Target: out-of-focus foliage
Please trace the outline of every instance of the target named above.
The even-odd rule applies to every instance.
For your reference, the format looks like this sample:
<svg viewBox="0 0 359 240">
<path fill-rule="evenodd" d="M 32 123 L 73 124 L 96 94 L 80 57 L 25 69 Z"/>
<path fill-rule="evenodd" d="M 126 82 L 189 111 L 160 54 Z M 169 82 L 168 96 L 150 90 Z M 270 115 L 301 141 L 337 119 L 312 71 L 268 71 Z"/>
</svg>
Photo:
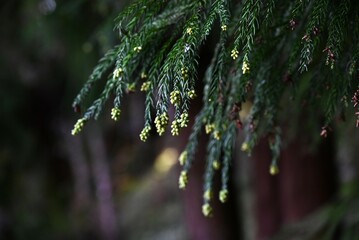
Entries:
<svg viewBox="0 0 359 240">
<path fill-rule="evenodd" d="M 71 238 L 76 231 L 73 226 L 91 222 L 85 218 L 72 218 L 73 178 L 62 134 L 70 117 L 72 97 L 84 78 L 88 75 L 99 56 L 113 44 L 114 38 L 112 27 L 114 11 L 120 9 L 126 1 L 85 1 L 25 0 L 21 1 L 5 0 L 0 2 L 0 28 L 1 32 L 0 43 L 0 157 L 0 239 L 58 239 Z M 85 233 L 91 232 L 90 225 L 78 231 Z"/>
</svg>

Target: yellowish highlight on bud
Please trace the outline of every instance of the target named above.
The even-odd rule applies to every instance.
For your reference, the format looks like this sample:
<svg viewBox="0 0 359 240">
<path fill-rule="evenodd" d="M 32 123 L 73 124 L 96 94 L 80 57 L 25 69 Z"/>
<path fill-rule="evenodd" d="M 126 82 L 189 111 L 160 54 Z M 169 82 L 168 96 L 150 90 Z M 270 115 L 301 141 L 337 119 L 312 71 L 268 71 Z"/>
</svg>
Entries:
<svg viewBox="0 0 359 240">
<path fill-rule="evenodd" d="M 177 90 L 175 90 L 171 92 L 170 95 L 170 101 L 174 106 L 178 106 L 179 105 L 181 101 L 180 92 Z"/>
<path fill-rule="evenodd" d="M 173 120 L 173 121 L 171 125 L 171 134 L 174 136 L 178 136 L 179 134 L 180 125 L 181 123 L 180 119 L 177 119 Z"/>
<path fill-rule="evenodd" d="M 147 82 L 143 82 L 143 84 L 141 86 L 140 91 L 144 91 L 144 92 L 149 90 L 151 83 L 150 81 L 145 81 Z"/>
<path fill-rule="evenodd" d="M 167 114 L 166 113 L 162 113 L 162 114 L 157 116 L 155 119 L 155 124 L 157 131 L 160 137 L 161 136 L 163 135 L 165 131 L 165 127 L 167 126 L 169 119 Z"/>
<path fill-rule="evenodd" d="M 249 152 L 250 148 L 249 150 L 249 144 L 246 142 L 244 142 L 241 146 L 241 150 L 244 152 Z"/>
<path fill-rule="evenodd" d="M 142 47 L 140 46 L 136 46 L 136 48 L 135 46 L 133 50 L 138 53 L 142 50 Z"/>
<path fill-rule="evenodd" d="M 214 131 L 215 127 L 215 125 L 213 124 L 206 124 L 205 126 L 205 130 L 206 134 L 209 134 Z"/>
<path fill-rule="evenodd" d="M 239 54 L 238 50 L 237 49 L 233 49 L 231 52 L 231 56 L 233 60 L 236 60 L 238 58 Z"/>
<path fill-rule="evenodd" d="M 187 93 L 189 98 L 192 99 L 196 98 L 197 96 L 195 92 L 195 90 L 189 90 L 191 91 L 187 91 L 189 92 Z"/>
<path fill-rule="evenodd" d="M 213 194 L 212 190 L 209 189 L 205 191 L 203 196 L 204 198 L 205 199 L 209 201 L 210 200 L 213 198 Z"/>
<path fill-rule="evenodd" d="M 73 130 L 72 130 L 71 134 L 74 136 L 80 133 L 82 130 L 86 121 L 86 119 L 82 118 L 78 120 L 74 126 Z"/>
<path fill-rule="evenodd" d="M 270 171 L 270 174 L 274 176 L 275 175 L 279 174 L 279 169 L 277 165 L 271 165 L 270 168 L 269 173 Z"/>
<path fill-rule="evenodd" d="M 244 61 L 242 66 L 242 70 L 243 74 L 249 73 L 250 69 L 249 63 L 246 61 Z"/>
<path fill-rule="evenodd" d="M 180 155 L 178 160 L 179 160 L 180 165 L 183 166 L 187 160 L 188 154 L 188 152 L 187 151 L 183 151 Z"/>
<path fill-rule="evenodd" d="M 213 169 L 218 170 L 220 169 L 221 165 L 220 161 L 216 160 L 212 163 L 212 165 Z"/>
<path fill-rule="evenodd" d="M 187 185 L 188 181 L 188 175 L 187 171 L 183 170 L 182 170 L 180 174 L 179 180 L 178 184 L 179 182 L 179 188 L 181 189 L 185 189 Z"/>
<path fill-rule="evenodd" d="M 123 69 L 121 68 L 116 68 L 113 73 L 113 75 L 115 78 L 119 78 L 123 72 Z"/>
<path fill-rule="evenodd" d="M 193 29 L 189 27 L 186 29 L 186 33 L 189 35 L 191 35 L 193 33 Z"/>
<path fill-rule="evenodd" d="M 221 135 L 220 131 L 216 130 L 213 132 L 213 136 L 216 140 L 220 140 L 221 139 Z"/>
<path fill-rule="evenodd" d="M 112 108 L 111 111 L 111 119 L 115 120 L 113 121 L 118 121 L 121 113 L 121 110 L 117 108 Z"/>
<path fill-rule="evenodd" d="M 213 210 L 209 203 L 206 203 L 202 205 L 202 212 L 205 217 L 211 217 L 213 213 Z"/>
<path fill-rule="evenodd" d="M 141 79 L 146 79 L 148 77 L 146 73 L 144 72 L 142 72 L 141 75 Z"/>
<path fill-rule="evenodd" d="M 151 127 L 148 125 L 147 126 L 146 125 L 142 131 L 141 130 L 140 136 L 140 140 L 144 142 L 147 141 L 148 138 L 150 134 Z"/>
<path fill-rule="evenodd" d="M 225 203 L 228 199 L 228 190 L 226 189 L 222 189 L 219 194 L 219 200 L 223 203 Z"/>
</svg>

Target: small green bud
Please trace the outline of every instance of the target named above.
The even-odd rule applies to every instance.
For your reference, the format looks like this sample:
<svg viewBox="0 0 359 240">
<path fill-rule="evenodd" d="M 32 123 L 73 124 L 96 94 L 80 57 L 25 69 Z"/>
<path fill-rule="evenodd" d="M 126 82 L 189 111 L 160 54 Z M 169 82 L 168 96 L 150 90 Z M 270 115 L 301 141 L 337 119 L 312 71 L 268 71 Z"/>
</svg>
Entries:
<svg viewBox="0 0 359 240">
<path fill-rule="evenodd" d="M 216 140 L 220 140 L 221 139 L 221 135 L 220 131 L 216 130 L 213 132 L 213 136 Z"/>
<path fill-rule="evenodd" d="M 171 132 L 173 136 L 177 136 L 179 135 L 180 121 L 181 120 L 175 120 L 177 119 L 173 120 L 172 124 L 171 125 Z"/>
<path fill-rule="evenodd" d="M 180 122 L 180 127 L 183 128 L 188 126 L 189 120 L 189 116 L 187 112 L 183 112 L 185 113 L 182 113 L 179 120 Z"/>
<path fill-rule="evenodd" d="M 132 93 L 135 92 L 136 88 L 136 84 L 134 83 L 130 83 L 128 84 L 127 85 L 127 91 L 128 93 Z"/>
<path fill-rule="evenodd" d="M 250 148 L 248 143 L 247 142 L 243 142 L 243 144 L 241 146 L 241 150 L 244 152 L 249 152 Z"/>
<path fill-rule="evenodd" d="M 142 47 L 140 46 L 136 46 L 136 48 L 135 46 L 133 50 L 138 53 L 142 50 Z"/>
<path fill-rule="evenodd" d="M 213 124 L 206 124 L 205 126 L 205 130 L 206 134 L 210 134 L 215 128 L 215 125 Z"/>
<path fill-rule="evenodd" d="M 232 56 L 233 60 L 236 60 L 238 58 L 239 54 L 238 50 L 237 49 L 233 49 L 231 52 L 231 58 Z"/>
<path fill-rule="evenodd" d="M 243 74 L 249 73 L 250 69 L 249 64 L 247 61 L 243 61 L 242 70 Z"/>
<path fill-rule="evenodd" d="M 188 74 L 188 69 L 184 67 L 182 67 L 181 70 L 182 77 L 183 79 L 187 79 L 189 75 Z"/>
<path fill-rule="evenodd" d="M 181 102 L 180 93 L 178 90 L 174 90 L 176 91 L 172 91 L 170 94 L 170 101 L 173 105 L 178 106 L 180 103 Z"/>
<path fill-rule="evenodd" d="M 213 213 L 213 210 L 209 203 L 206 203 L 202 205 L 202 211 L 203 215 L 207 217 L 211 217 Z"/>
<path fill-rule="evenodd" d="M 87 119 L 83 118 L 82 118 L 78 120 L 74 126 L 73 130 L 72 130 L 71 134 L 75 136 L 76 135 L 81 132 L 83 128 L 85 123 L 86 123 Z"/>
<path fill-rule="evenodd" d="M 269 171 L 271 175 L 277 175 L 279 173 L 279 169 L 277 165 L 276 164 L 272 164 L 270 167 L 270 170 Z"/>
<path fill-rule="evenodd" d="M 113 75 L 115 78 L 119 78 L 123 72 L 123 69 L 121 68 L 116 68 L 113 73 Z"/>
<path fill-rule="evenodd" d="M 189 26 L 186 30 L 186 32 L 189 36 L 190 35 L 193 33 L 193 29 L 190 27 Z"/>
<path fill-rule="evenodd" d="M 205 200 L 209 200 L 208 201 L 212 199 L 213 197 L 213 193 L 211 189 L 209 189 L 205 191 L 203 196 Z"/>
<path fill-rule="evenodd" d="M 223 203 L 225 203 L 228 199 L 228 190 L 226 189 L 222 189 L 219 194 L 219 200 Z"/>
<path fill-rule="evenodd" d="M 189 98 L 192 99 L 196 98 L 197 96 L 195 92 L 195 90 L 189 90 L 191 91 L 187 91 L 189 92 L 187 93 Z"/>
<path fill-rule="evenodd" d="M 162 136 L 165 131 L 165 127 L 167 126 L 169 119 L 167 114 L 166 113 L 162 113 L 161 115 L 156 116 L 155 121 L 154 120 L 156 128 L 159 135 Z"/>
<path fill-rule="evenodd" d="M 115 120 L 113 121 L 118 121 L 121 113 L 121 110 L 115 107 L 116 108 L 112 108 L 111 111 L 111 119 Z"/>
<path fill-rule="evenodd" d="M 220 161 L 216 160 L 212 163 L 212 165 L 213 169 L 218 170 L 220 169 L 221 165 Z"/>
<path fill-rule="evenodd" d="M 188 156 L 188 152 L 187 151 L 183 151 L 180 155 L 179 157 L 179 161 L 180 165 L 184 166 L 182 165 L 184 165 L 186 161 Z"/>
<path fill-rule="evenodd" d="M 146 79 L 148 77 L 146 73 L 144 72 L 142 72 L 141 75 L 141 79 Z"/>
<path fill-rule="evenodd" d="M 146 142 L 148 138 L 150 133 L 151 127 L 148 125 L 146 125 L 143 129 L 140 134 L 140 137 L 141 141 L 145 142 L 145 140 Z"/>
<path fill-rule="evenodd" d="M 183 170 L 182 170 L 180 174 L 179 181 L 179 188 L 181 189 L 185 189 L 187 185 L 188 181 L 188 175 L 187 171 Z"/>
<path fill-rule="evenodd" d="M 147 82 L 143 82 L 143 84 L 141 86 L 140 91 L 148 91 L 150 87 L 151 83 L 150 81 L 145 81 Z"/>
</svg>

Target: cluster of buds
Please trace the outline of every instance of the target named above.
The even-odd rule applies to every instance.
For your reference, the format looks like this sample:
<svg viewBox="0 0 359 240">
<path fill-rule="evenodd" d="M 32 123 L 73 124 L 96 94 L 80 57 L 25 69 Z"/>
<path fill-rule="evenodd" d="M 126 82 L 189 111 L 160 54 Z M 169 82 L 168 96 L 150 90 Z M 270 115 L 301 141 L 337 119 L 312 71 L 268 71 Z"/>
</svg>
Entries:
<svg viewBox="0 0 359 240">
<path fill-rule="evenodd" d="M 186 32 L 189 36 L 190 35 L 193 33 L 193 29 L 190 27 L 189 26 L 186 30 Z"/>
<path fill-rule="evenodd" d="M 204 192 L 203 197 L 204 199 L 208 201 L 210 201 L 213 197 L 213 191 L 210 189 L 208 189 Z"/>
<path fill-rule="evenodd" d="M 143 84 L 141 86 L 140 91 L 144 91 L 145 92 L 149 90 L 150 88 L 151 82 L 149 81 L 145 81 L 147 82 L 143 82 Z"/>
<path fill-rule="evenodd" d="M 148 77 L 146 73 L 144 72 L 142 72 L 140 78 L 142 79 L 146 79 Z"/>
<path fill-rule="evenodd" d="M 129 93 L 134 93 L 136 89 L 136 84 L 134 83 L 131 83 L 127 84 L 126 92 Z"/>
<path fill-rule="evenodd" d="M 122 68 L 116 68 L 113 72 L 114 79 L 115 78 L 119 78 L 123 72 L 124 72 Z"/>
<path fill-rule="evenodd" d="M 227 25 L 222 25 L 221 27 L 222 31 L 225 31 L 223 32 L 227 31 Z"/>
<path fill-rule="evenodd" d="M 219 200 L 223 203 L 225 203 L 228 199 L 228 190 L 226 189 L 222 189 L 219 193 Z"/>
<path fill-rule="evenodd" d="M 185 112 L 181 114 L 179 119 L 174 119 L 171 125 L 171 132 L 173 136 L 175 136 L 179 135 L 179 132 L 180 128 L 183 128 L 188 126 L 189 120 L 189 116 L 187 112 Z"/>
<path fill-rule="evenodd" d="M 184 80 L 188 78 L 189 74 L 188 76 L 188 69 L 184 67 L 182 67 L 181 70 L 182 77 Z"/>
<path fill-rule="evenodd" d="M 353 107 L 355 108 L 358 107 L 359 103 L 359 88 L 354 94 L 354 96 L 352 98 Z M 357 115 L 356 127 L 359 127 L 359 112 L 358 110 L 355 114 Z"/>
<path fill-rule="evenodd" d="M 136 46 L 136 48 L 135 46 L 133 50 L 138 53 L 142 50 L 142 47 L 140 46 Z"/>
<path fill-rule="evenodd" d="M 183 112 L 185 113 L 182 113 L 179 120 L 180 124 L 180 127 L 183 128 L 188 126 L 189 120 L 189 116 L 187 112 Z"/>
<path fill-rule="evenodd" d="M 78 120 L 74 126 L 73 130 L 72 130 L 71 134 L 75 136 L 76 135 L 80 132 L 81 132 L 87 119 L 83 118 L 82 118 Z"/>
<path fill-rule="evenodd" d="M 213 212 L 213 210 L 209 203 L 206 203 L 202 205 L 202 212 L 204 216 L 208 217 L 212 216 Z"/>
<path fill-rule="evenodd" d="M 111 119 L 115 120 L 113 121 L 118 121 L 121 113 L 121 110 L 119 108 L 115 107 L 111 109 Z"/>
<path fill-rule="evenodd" d="M 176 91 L 172 91 L 170 94 L 170 101 L 174 106 L 178 106 L 180 103 L 181 102 L 180 93 L 178 90 L 174 90 Z"/>
<path fill-rule="evenodd" d="M 146 125 L 141 132 L 139 136 L 140 136 L 140 140 L 144 142 L 147 141 L 148 138 L 150 134 L 151 127 L 148 125 Z"/>
<path fill-rule="evenodd" d="M 165 127 L 167 126 L 169 119 L 167 114 L 166 113 L 162 113 L 161 115 L 156 116 L 155 121 L 154 120 L 156 127 L 157 131 L 160 136 L 162 136 L 165 131 Z"/>
<path fill-rule="evenodd" d="M 205 126 L 205 130 L 206 134 L 209 134 L 214 131 L 215 127 L 215 125 L 213 124 L 206 124 Z"/>
<path fill-rule="evenodd" d="M 188 154 L 188 152 L 187 151 L 183 151 L 180 155 L 178 160 L 181 166 L 183 166 L 187 160 Z"/>
<path fill-rule="evenodd" d="M 178 180 L 179 186 L 180 189 L 185 189 L 187 185 L 188 181 L 188 174 L 186 170 L 182 170 L 180 174 L 179 181 Z"/>
<path fill-rule="evenodd" d="M 243 61 L 242 68 L 243 75 L 244 74 L 249 73 L 250 67 L 248 62 L 247 61 Z"/>
<path fill-rule="evenodd" d="M 178 136 L 179 134 L 180 125 L 181 123 L 179 119 L 176 119 L 172 121 L 171 128 L 171 134 L 174 136 Z"/>
<path fill-rule="evenodd" d="M 233 60 L 236 60 L 238 58 L 239 54 L 238 50 L 237 49 L 233 49 L 231 52 L 231 58 L 232 56 Z"/>
<path fill-rule="evenodd" d="M 217 140 L 220 140 L 221 138 L 221 132 L 219 130 L 215 130 L 213 133 L 213 137 Z"/>
<path fill-rule="evenodd" d="M 191 89 L 193 90 L 188 91 L 188 93 L 187 93 L 189 98 L 192 99 L 196 98 L 197 96 L 195 92 L 195 90 Z"/>
</svg>

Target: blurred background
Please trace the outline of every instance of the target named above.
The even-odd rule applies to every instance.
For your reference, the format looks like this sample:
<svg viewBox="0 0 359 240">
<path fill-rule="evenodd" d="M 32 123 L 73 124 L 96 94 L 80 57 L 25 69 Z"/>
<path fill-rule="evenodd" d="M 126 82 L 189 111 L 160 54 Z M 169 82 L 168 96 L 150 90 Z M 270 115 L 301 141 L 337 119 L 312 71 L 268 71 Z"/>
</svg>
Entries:
<svg viewBox="0 0 359 240">
<path fill-rule="evenodd" d="M 205 240 L 246 239 L 359 239 L 359 185 L 358 181 L 359 157 L 359 130 L 355 129 L 354 119 L 339 122 L 324 140 L 315 139 L 298 125 L 295 133 L 288 131 L 280 165 L 281 174 L 274 177 L 269 175 L 270 154 L 266 139 L 262 140 L 250 158 L 237 151 L 233 159 L 230 200 L 226 205 L 215 201 L 213 218 L 207 219 L 201 214 L 203 168 L 205 157 L 205 147 L 200 145 L 196 161 L 189 175 L 189 184 L 186 191 L 179 190 L 177 186 L 179 170 L 177 159 L 186 142 L 188 130 L 179 138 L 153 136 L 147 143 L 143 143 L 137 138 L 143 126 L 144 95 L 136 94 L 126 96 L 123 105 L 121 120 L 115 124 L 110 118 L 110 104 L 98 121 L 92 121 L 79 136 L 73 137 L 70 132 L 78 117 L 71 108 L 72 101 L 102 54 L 118 41 L 118 34 L 113 31 L 113 20 L 128 1 L 102 0 L 1 0 L 0 6 L 0 239 L 150 239 L 159 240 L 184 239 Z M 196 102 L 192 110 L 194 115 L 201 104 Z M 101 88 L 101 84 L 93 91 L 92 100 Z M 204 62 L 210 59 L 202 54 Z"/>
</svg>

